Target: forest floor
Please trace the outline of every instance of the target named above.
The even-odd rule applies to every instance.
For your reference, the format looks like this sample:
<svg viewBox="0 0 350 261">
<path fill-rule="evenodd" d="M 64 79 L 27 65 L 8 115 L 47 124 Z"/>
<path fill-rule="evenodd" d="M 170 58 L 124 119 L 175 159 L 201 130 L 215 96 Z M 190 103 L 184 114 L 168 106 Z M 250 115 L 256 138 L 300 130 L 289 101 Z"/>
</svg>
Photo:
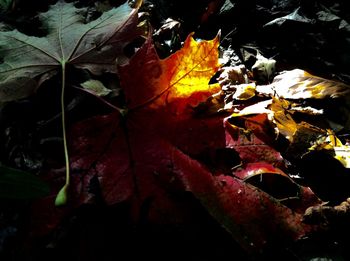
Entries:
<svg viewBox="0 0 350 261">
<path fill-rule="evenodd" d="M 124 6 L 126 11 L 116 13 L 128 21 L 121 25 L 120 36 L 116 41 L 107 42 L 106 47 L 115 47 L 114 52 L 122 51 L 116 58 L 98 40 L 108 34 L 107 28 L 95 33 L 97 44 L 91 47 L 97 53 L 89 54 L 89 60 L 67 59 L 67 74 L 62 78 L 50 70 L 63 64 L 55 64 L 48 57 L 57 57 L 54 50 L 46 56 L 34 52 L 29 45 L 23 48 L 30 40 L 21 37 L 32 36 L 31 46 L 45 47 L 44 39 L 52 28 L 45 23 L 55 19 L 55 15 L 37 16 L 48 11 L 57 1 L 0 1 L 0 35 L 12 31 L 12 36 L 27 40 L 26 44 L 7 42 L 0 36 L 0 261 L 72 260 L 131 260 L 140 258 L 153 260 L 350 260 L 348 251 L 350 230 L 350 15 L 346 10 L 346 1 L 296 1 L 296 0 L 144 0 L 140 8 Z M 185 73 L 180 78 L 186 78 L 197 65 L 190 70 L 182 62 L 205 53 L 199 62 L 209 75 L 194 76 L 185 83 L 194 81 L 198 86 L 209 81 L 220 90 L 211 96 L 215 91 L 199 90 L 200 95 L 188 95 L 186 97 L 171 91 L 157 93 L 154 86 L 165 79 L 153 66 L 151 70 L 146 63 L 156 61 L 158 67 Z M 83 11 L 75 11 L 84 17 L 88 23 L 124 4 L 124 1 L 110 0 L 108 1 L 80 0 L 65 9 L 82 8 Z M 69 185 L 68 206 L 54 207 L 55 197 L 65 181 L 64 143 L 67 141 L 71 159 L 72 179 Z M 233 141 L 238 134 L 259 141 L 249 150 L 242 149 L 243 145 Z M 214 49 L 217 43 L 221 69 L 209 59 L 218 59 L 200 48 L 200 43 Z M 75 43 L 75 33 L 62 45 L 76 44 L 75 52 L 87 47 L 80 43 L 86 40 L 88 33 Z M 242 203 L 231 206 L 231 197 L 243 190 L 248 192 Z M 83 83 L 93 79 L 102 84 L 89 90 Z M 114 73 L 115 61 L 128 61 L 128 65 Z M 67 78 L 65 103 L 61 100 L 62 84 Z M 164 108 L 154 101 L 166 93 Z M 185 46 L 190 33 L 197 42 Z M 9 73 L 8 63 L 16 67 L 15 73 Z M 62 129 L 67 129 L 68 139 L 62 139 Z M 134 180 L 131 181 L 123 176 L 130 171 Z M 133 11 L 139 19 L 133 28 Z M 119 123 L 111 121 L 117 110 Z M 141 91 L 135 87 L 153 86 L 152 88 Z M 66 115 L 66 126 L 62 126 L 61 116 Z M 29 72 L 22 68 L 40 65 Z M 177 83 L 169 82 L 169 89 L 177 87 Z M 194 102 L 194 99 L 204 96 L 208 99 Z M 142 178 L 143 171 L 152 178 Z M 200 172 L 200 179 L 190 173 Z M 177 61 L 173 53 L 182 55 Z M 274 174 L 272 179 L 262 174 Z M 123 162 L 130 161 L 130 165 L 125 167 Z M 65 204 L 66 194 L 60 200 Z M 67 58 L 63 53 L 60 62 Z M 116 25 L 121 23 L 116 15 Z M 116 42 L 126 42 L 120 47 Z"/>
</svg>

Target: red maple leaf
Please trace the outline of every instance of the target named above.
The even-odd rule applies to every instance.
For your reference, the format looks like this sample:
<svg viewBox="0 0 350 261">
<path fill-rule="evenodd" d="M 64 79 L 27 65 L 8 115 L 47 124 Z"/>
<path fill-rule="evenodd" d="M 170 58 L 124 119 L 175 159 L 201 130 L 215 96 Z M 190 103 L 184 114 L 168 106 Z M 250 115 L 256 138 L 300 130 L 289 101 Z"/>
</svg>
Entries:
<svg viewBox="0 0 350 261">
<path fill-rule="evenodd" d="M 133 206 L 133 217 L 137 219 L 142 205 L 147 202 L 148 206 L 147 219 L 154 222 L 178 222 L 179 214 L 183 213 L 183 204 L 175 199 L 173 191 L 190 191 L 207 208 L 208 212 L 222 224 L 244 248 L 254 251 L 261 249 L 267 243 L 300 238 L 313 228 L 302 223 L 302 214 L 294 212 L 263 191 L 232 176 L 222 174 L 213 175 L 205 163 L 199 160 L 197 156 L 207 152 L 237 145 L 226 139 L 231 136 L 225 131 L 224 120 L 222 115 L 198 117 L 193 111 L 194 107 L 218 90 L 218 85 L 208 85 L 209 80 L 219 68 L 218 59 L 218 37 L 210 41 L 197 42 L 189 35 L 181 50 L 164 60 L 159 60 L 151 40 L 147 40 L 130 61 L 118 70 L 127 103 L 127 108 L 107 115 L 91 118 L 75 125 L 70 134 L 71 139 L 70 143 L 72 176 L 72 184 L 70 194 L 71 204 L 78 205 L 94 201 L 97 193 L 93 188 L 97 182 L 103 200 L 108 204 L 114 204 L 129 200 Z"/>
</svg>

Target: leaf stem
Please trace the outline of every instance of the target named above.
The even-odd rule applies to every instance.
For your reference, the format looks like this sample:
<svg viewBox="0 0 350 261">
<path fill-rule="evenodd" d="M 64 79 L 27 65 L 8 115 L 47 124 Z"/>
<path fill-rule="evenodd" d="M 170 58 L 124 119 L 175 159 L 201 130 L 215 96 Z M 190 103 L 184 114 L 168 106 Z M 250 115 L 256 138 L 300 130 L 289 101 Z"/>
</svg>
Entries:
<svg viewBox="0 0 350 261">
<path fill-rule="evenodd" d="M 61 206 L 66 204 L 67 202 L 67 198 L 68 188 L 70 184 L 70 166 L 68 150 L 67 145 L 65 118 L 65 82 L 66 78 L 65 76 L 66 62 L 62 60 L 61 66 L 62 64 L 62 82 L 61 89 L 61 109 L 62 129 L 63 141 L 64 151 L 66 175 L 66 180 L 65 184 L 61 189 L 57 195 L 56 197 L 55 204 L 57 206 Z"/>
<path fill-rule="evenodd" d="M 65 94 L 65 62 L 63 62 L 62 65 L 62 84 L 61 99 L 61 103 L 62 123 L 62 130 L 64 146 L 64 152 L 66 167 L 66 185 L 69 185 L 70 181 L 70 170 L 69 157 L 67 145 L 66 130 L 65 121 L 66 123 L 65 116 L 65 98 L 64 100 Z"/>
</svg>

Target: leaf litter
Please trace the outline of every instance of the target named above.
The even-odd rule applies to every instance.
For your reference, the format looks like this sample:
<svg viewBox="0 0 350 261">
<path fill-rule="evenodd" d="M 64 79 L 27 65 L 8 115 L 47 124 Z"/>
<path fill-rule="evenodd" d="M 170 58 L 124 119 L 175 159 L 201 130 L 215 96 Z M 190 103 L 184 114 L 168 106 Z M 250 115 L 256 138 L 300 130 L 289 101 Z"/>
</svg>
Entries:
<svg viewBox="0 0 350 261">
<path fill-rule="evenodd" d="M 347 181 L 348 148 L 341 134 L 348 131 L 347 121 L 334 122 L 334 117 L 319 101 L 330 102 L 334 100 L 346 109 L 349 85 L 319 77 L 298 69 L 284 72 L 274 76 L 274 62 L 261 56 L 251 69 L 224 68 L 218 83 L 209 85 L 210 80 L 219 69 L 218 56 L 219 36 L 212 40 L 196 42 L 190 34 L 180 50 L 163 60 L 158 57 L 152 40 L 148 39 L 128 62 L 116 69 L 116 64 L 107 62 L 119 76 L 125 96 L 124 106 L 118 111 L 102 116 L 97 116 L 75 124 L 70 131 L 71 164 L 73 184 L 69 192 L 69 209 L 88 203 L 96 203 L 98 197 L 102 196 L 104 202 L 111 205 L 127 201 L 133 205 L 131 215 L 135 221 L 139 220 L 143 203 L 148 201 L 147 219 L 156 223 L 180 221 L 185 203 L 173 198 L 180 191 L 189 191 L 196 197 L 213 217 L 232 234 L 233 238 L 248 252 L 255 253 L 273 244 L 289 243 L 323 229 L 319 222 L 304 222 L 304 211 L 310 207 L 306 220 L 310 212 L 318 213 L 329 199 L 327 191 L 311 182 L 299 182 L 295 175 L 305 176 L 305 180 L 318 178 L 317 172 L 310 175 L 312 168 L 308 162 L 313 162 L 315 153 L 326 156 L 329 161 L 338 166 L 338 175 Z M 50 67 L 45 59 L 45 70 L 38 69 L 24 73 L 21 63 L 14 66 L 17 72 L 14 76 L 3 70 L 2 86 L 18 86 L 22 91 L 4 92 L 4 100 L 23 98 L 32 93 L 34 86 L 49 77 L 51 68 L 57 67 L 62 56 Z M 230 163 L 230 173 L 213 172 L 208 165 L 208 161 L 198 156 L 215 154 L 219 149 L 232 149 L 238 153 L 240 161 Z M 96 73 L 104 70 L 78 58 L 68 60 L 77 67 L 86 68 Z M 220 113 L 208 114 L 198 109 L 215 101 Z M 329 201 L 335 205 L 345 200 L 350 195 L 344 190 Z M 47 221 L 53 229 L 61 220 L 51 215 Z M 87 59 L 100 59 L 99 50 Z M 96 180 L 101 195 L 95 194 Z M 323 179 L 334 179 L 330 172 Z M 137 13 L 129 7 L 128 12 Z M 41 76 L 38 82 L 35 76 Z M 344 205 L 344 213 L 348 207 Z"/>
</svg>

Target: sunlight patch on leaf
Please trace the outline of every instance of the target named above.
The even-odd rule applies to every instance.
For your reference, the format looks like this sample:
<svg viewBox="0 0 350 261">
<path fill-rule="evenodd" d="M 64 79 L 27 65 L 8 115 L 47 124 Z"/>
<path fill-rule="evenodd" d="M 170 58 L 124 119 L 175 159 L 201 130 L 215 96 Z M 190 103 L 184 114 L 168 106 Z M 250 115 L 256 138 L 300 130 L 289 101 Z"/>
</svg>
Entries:
<svg viewBox="0 0 350 261">
<path fill-rule="evenodd" d="M 259 93 L 271 95 L 282 98 L 291 99 L 314 99 L 335 98 L 344 97 L 350 94 L 350 86 L 343 83 L 331 80 L 326 79 L 321 77 L 315 76 L 303 70 L 299 69 L 294 69 L 294 70 L 282 72 L 282 73 L 274 78 L 273 82 L 269 85 L 262 85 L 257 87 L 257 90 Z"/>
<path fill-rule="evenodd" d="M 182 49 L 169 57 L 163 61 L 163 65 L 169 74 L 169 82 L 172 87 L 171 92 L 174 97 L 188 97 L 195 92 L 207 91 L 211 88 L 208 83 L 210 79 L 219 68 L 218 57 L 219 35 L 211 41 L 202 41 L 198 42 L 193 39 L 191 33 L 187 38 Z M 217 85 L 213 88 L 217 89 Z"/>
<path fill-rule="evenodd" d="M 194 40 L 191 33 L 185 41 L 184 45 L 180 50 L 163 60 L 159 58 L 154 48 L 152 40 L 148 39 L 136 54 L 131 58 L 130 62 L 120 67 L 118 71 L 121 77 L 121 84 L 128 85 L 125 91 L 127 97 L 129 109 L 139 108 L 148 105 L 154 108 L 160 107 L 178 100 L 182 99 L 184 103 L 175 105 L 177 111 L 182 111 L 183 108 L 189 105 L 194 106 L 203 101 L 212 94 L 220 90 L 220 86 L 216 84 L 211 85 L 208 83 L 220 66 L 218 62 L 218 55 L 219 35 L 212 40 L 198 42 Z M 134 93 L 138 93 L 137 97 Z"/>
<path fill-rule="evenodd" d="M 322 136 L 324 137 L 320 138 L 318 142 L 309 148 L 310 151 L 315 150 L 324 150 L 329 152 L 333 154 L 333 157 L 341 163 L 346 168 L 350 168 L 350 146 L 346 145 L 343 145 L 343 144 L 336 136 L 333 131 L 329 130 L 328 131 L 327 136 Z"/>
</svg>

